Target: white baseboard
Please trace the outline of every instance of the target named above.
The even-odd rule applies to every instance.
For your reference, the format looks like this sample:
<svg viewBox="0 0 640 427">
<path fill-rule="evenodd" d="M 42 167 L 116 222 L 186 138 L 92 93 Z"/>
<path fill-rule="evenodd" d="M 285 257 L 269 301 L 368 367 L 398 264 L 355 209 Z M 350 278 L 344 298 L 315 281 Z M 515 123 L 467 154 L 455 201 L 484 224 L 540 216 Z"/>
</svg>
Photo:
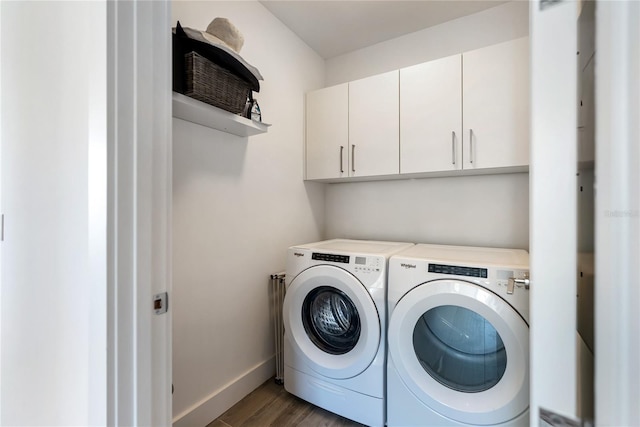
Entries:
<svg viewBox="0 0 640 427">
<path fill-rule="evenodd" d="M 198 403 L 182 413 L 173 417 L 173 427 L 184 427 L 205 426 L 214 420 L 252 391 L 270 378 L 274 376 L 275 372 L 275 364 L 274 357 L 269 359 L 255 366 L 240 376 L 226 384 Z"/>
</svg>

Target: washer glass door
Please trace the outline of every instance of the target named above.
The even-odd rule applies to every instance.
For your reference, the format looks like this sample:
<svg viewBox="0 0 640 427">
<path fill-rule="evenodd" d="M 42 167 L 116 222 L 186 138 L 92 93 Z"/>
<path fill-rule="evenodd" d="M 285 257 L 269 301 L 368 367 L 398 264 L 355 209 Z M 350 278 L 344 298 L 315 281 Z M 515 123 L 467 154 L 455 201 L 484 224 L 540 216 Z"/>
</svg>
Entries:
<svg viewBox="0 0 640 427">
<path fill-rule="evenodd" d="M 379 314 L 369 290 L 351 273 L 341 268 L 329 265 L 316 265 L 305 270 L 293 278 L 287 289 L 283 307 L 283 317 L 286 337 L 295 353 L 291 360 L 301 360 L 319 374 L 331 378 L 342 379 L 351 378 L 363 372 L 374 360 L 380 348 L 382 334 Z M 288 356 L 285 351 L 285 363 Z"/>
<path fill-rule="evenodd" d="M 302 321 L 308 336 L 318 348 L 328 353 L 337 355 L 344 354 L 350 351 L 357 345 L 361 329 L 360 317 L 352 300 L 343 292 L 333 286 L 321 286 L 308 293 L 303 303 L 302 312 Z"/>
<path fill-rule="evenodd" d="M 512 306 L 496 294 L 477 284 L 460 280 L 443 280 L 422 283 L 408 291 L 398 302 L 390 313 L 388 334 L 389 368 L 394 370 L 408 389 L 427 406 L 446 417 L 464 423 L 479 425 L 500 424 L 516 418 L 527 410 L 529 405 L 528 325 Z"/>
</svg>

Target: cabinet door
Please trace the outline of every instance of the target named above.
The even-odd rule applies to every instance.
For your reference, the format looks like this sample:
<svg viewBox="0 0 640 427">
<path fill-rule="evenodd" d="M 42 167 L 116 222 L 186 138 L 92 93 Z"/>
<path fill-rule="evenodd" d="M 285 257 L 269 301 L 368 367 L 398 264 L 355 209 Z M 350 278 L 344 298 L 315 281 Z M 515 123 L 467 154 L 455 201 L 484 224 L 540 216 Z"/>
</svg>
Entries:
<svg viewBox="0 0 640 427">
<path fill-rule="evenodd" d="M 348 85 L 347 83 L 308 93 L 306 97 L 306 180 L 336 178 L 348 175 Z"/>
<path fill-rule="evenodd" d="M 395 174 L 399 174 L 399 71 L 394 71 L 359 80 L 349 83 L 349 131 L 350 155 L 349 176 L 357 177 Z"/>
<path fill-rule="evenodd" d="M 410 173 L 454 170 L 462 168 L 462 66 L 461 54 L 406 68 L 400 70 L 400 173 Z"/>
<path fill-rule="evenodd" d="M 502 167 L 528 165 L 529 161 L 529 61 L 528 38 L 525 37 L 480 49 L 463 54 L 463 122 L 464 126 L 463 143 L 463 160 L 465 169 Z"/>
</svg>

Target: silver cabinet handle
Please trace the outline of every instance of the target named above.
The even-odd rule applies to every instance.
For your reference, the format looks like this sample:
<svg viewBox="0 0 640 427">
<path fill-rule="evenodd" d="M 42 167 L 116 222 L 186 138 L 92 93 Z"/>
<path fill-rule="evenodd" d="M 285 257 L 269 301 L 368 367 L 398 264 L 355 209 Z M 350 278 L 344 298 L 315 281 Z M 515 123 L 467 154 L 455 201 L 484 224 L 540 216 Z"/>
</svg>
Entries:
<svg viewBox="0 0 640 427">
<path fill-rule="evenodd" d="M 340 173 L 344 173 L 343 164 L 343 156 L 344 146 L 340 146 Z"/>
<path fill-rule="evenodd" d="M 455 131 L 452 131 L 452 164 L 455 165 Z"/>
<path fill-rule="evenodd" d="M 472 129 L 469 129 L 469 140 L 470 158 L 470 163 L 473 163 L 473 143 L 472 139 L 473 133 Z"/>
<path fill-rule="evenodd" d="M 352 167 L 352 172 L 355 172 L 355 145 L 352 145 L 351 161 Z"/>
</svg>

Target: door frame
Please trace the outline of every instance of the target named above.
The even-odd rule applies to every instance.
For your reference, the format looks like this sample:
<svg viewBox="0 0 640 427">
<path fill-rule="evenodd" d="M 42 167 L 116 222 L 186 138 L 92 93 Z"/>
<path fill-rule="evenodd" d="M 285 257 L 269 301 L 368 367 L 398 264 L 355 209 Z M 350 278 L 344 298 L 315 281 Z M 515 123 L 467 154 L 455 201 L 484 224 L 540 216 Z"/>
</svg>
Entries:
<svg viewBox="0 0 640 427">
<path fill-rule="evenodd" d="M 2 140 L 2 102 L 0 102 L 0 221 L 3 223 L 0 223 L 0 334 L 2 330 L 2 317 L 1 313 L 2 301 L 2 253 L 4 234 L 4 212 L 2 192 L 2 149 L 3 145 Z M 2 387 L 0 387 L 0 422 L 2 419 Z M 2 68 L 0 65 L 0 99 L 2 99 Z M 2 366 L 1 362 L 2 358 L 2 340 L 0 335 L 0 366 Z M 2 21 L 1 17 L 2 15 L 2 8 L 0 5 L 0 24 Z M 2 32 L 0 27 L 0 45 L 1 47 Z M 2 374 L 0 372 L 0 379 Z"/>
<path fill-rule="evenodd" d="M 640 280 L 637 273 L 637 262 L 640 257 L 640 173 L 637 166 L 640 161 L 640 125 L 637 118 L 640 114 L 640 86 L 637 77 L 640 72 L 640 4 L 636 2 L 618 2 L 596 1 L 596 85 L 595 238 L 595 388 L 595 425 L 630 425 L 640 419 L 640 407 L 636 404 L 640 390 L 640 370 L 636 362 L 640 356 Z M 542 406 L 571 419 L 576 419 L 577 394 L 576 353 L 574 342 L 576 312 L 575 301 L 575 249 L 568 248 L 576 243 L 575 194 L 563 185 L 540 185 L 535 174 L 553 173 L 557 183 L 564 183 L 575 170 L 575 108 L 569 105 L 576 99 L 575 64 L 570 50 L 577 47 L 575 27 L 579 2 L 548 2 L 543 9 L 537 0 L 530 3 L 530 29 L 532 48 L 532 88 L 531 189 L 530 196 L 532 351 L 531 425 L 539 425 L 539 410 Z M 563 239 L 552 247 L 548 238 L 539 239 L 536 233 L 544 228 L 548 233 L 562 235 Z M 562 49 L 565 53 L 559 62 L 550 59 Z M 571 141 L 571 144 L 553 144 L 553 141 Z M 553 85 L 555 79 L 563 81 L 563 85 Z"/>
<path fill-rule="evenodd" d="M 576 327 L 577 203 L 576 199 L 577 117 L 576 105 L 577 81 L 576 65 L 578 1 L 555 2 L 536 0 L 530 3 L 530 96 L 531 100 L 530 191 L 530 265 L 531 279 L 530 302 L 530 425 L 540 425 L 540 409 L 549 410 L 572 419 L 576 417 Z"/>
<path fill-rule="evenodd" d="M 640 160 L 640 84 L 637 77 L 640 73 L 640 3 L 633 1 L 598 1 L 596 5 L 596 149 L 595 250 L 595 388 L 598 392 L 595 397 L 595 425 L 632 425 L 640 420 L 640 408 L 637 401 L 640 394 L 640 370 L 637 363 L 640 358 L 640 282 L 637 265 L 640 258 L 640 174 L 638 167 Z"/>
<path fill-rule="evenodd" d="M 171 296 L 171 196 L 172 192 L 171 117 L 171 63 L 170 0 L 151 1 L 134 0 L 130 1 L 107 1 L 107 196 L 107 425 L 172 425 L 171 375 L 171 310 L 161 315 L 154 315 L 153 300 L 155 293 L 167 292 Z"/>
</svg>

